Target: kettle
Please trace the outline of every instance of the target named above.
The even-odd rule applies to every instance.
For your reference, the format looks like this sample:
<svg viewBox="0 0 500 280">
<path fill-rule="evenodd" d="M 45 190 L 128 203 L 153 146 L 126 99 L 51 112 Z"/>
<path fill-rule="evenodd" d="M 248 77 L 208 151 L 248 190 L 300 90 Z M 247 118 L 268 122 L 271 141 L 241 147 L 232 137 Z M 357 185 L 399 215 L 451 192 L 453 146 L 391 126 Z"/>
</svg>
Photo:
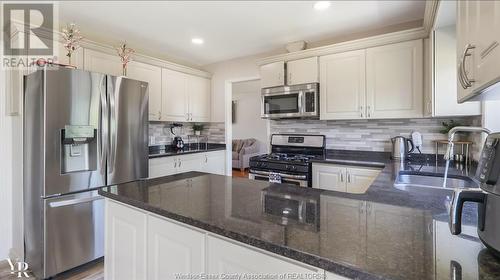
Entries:
<svg viewBox="0 0 500 280">
<path fill-rule="evenodd" d="M 394 159 L 406 159 L 410 153 L 414 150 L 414 145 L 412 140 L 408 138 L 402 137 L 404 136 L 398 136 L 391 138 L 392 146 L 392 156 L 390 156 Z M 411 144 L 411 149 L 410 147 Z"/>
</svg>

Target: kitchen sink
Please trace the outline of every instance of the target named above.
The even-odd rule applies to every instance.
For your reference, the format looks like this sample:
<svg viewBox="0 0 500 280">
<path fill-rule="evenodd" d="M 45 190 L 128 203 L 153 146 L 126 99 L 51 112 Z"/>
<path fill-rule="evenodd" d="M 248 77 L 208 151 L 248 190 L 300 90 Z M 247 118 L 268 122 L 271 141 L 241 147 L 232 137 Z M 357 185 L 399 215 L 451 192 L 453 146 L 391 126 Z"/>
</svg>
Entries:
<svg viewBox="0 0 500 280">
<path fill-rule="evenodd" d="M 442 174 L 418 174 L 414 173 L 400 172 L 397 177 L 394 184 L 395 187 L 402 190 L 410 190 L 418 188 L 448 189 L 463 188 L 478 188 L 477 183 L 469 177 L 463 176 L 452 175 L 447 178 L 446 187 L 443 187 L 444 175 Z"/>
</svg>

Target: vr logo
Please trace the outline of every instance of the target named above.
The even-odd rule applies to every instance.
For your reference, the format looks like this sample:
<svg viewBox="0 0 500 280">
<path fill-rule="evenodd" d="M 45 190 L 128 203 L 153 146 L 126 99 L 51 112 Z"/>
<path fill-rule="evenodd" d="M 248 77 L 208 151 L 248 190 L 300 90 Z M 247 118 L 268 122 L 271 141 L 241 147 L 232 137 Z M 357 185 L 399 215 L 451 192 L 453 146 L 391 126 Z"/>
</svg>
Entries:
<svg viewBox="0 0 500 280">
<path fill-rule="evenodd" d="M 53 41 L 54 15 L 53 4 L 49 3 L 7 3 L 3 5 L 3 23 L 4 53 L 11 55 L 20 55 L 25 54 L 43 56 L 53 55 Z M 21 45 L 13 46 L 11 35 L 11 28 L 19 23 L 23 29 L 19 34 L 19 42 Z"/>
</svg>

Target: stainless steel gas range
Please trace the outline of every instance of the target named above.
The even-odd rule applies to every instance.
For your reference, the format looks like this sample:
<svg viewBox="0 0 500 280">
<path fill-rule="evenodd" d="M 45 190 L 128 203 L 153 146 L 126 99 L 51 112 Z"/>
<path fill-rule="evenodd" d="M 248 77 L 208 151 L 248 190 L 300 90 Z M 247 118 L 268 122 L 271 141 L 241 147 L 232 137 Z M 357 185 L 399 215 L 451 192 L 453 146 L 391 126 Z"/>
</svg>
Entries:
<svg viewBox="0 0 500 280">
<path fill-rule="evenodd" d="M 325 135 L 308 135 L 286 134 L 275 134 L 271 136 L 271 153 L 269 154 L 252 157 L 250 160 L 250 168 L 249 179 L 261 180 L 279 183 L 285 183 L 294 184 L 303 187 L 311 187 L 311 160 L 324 158 L 325 154 Z"/>
</svg>

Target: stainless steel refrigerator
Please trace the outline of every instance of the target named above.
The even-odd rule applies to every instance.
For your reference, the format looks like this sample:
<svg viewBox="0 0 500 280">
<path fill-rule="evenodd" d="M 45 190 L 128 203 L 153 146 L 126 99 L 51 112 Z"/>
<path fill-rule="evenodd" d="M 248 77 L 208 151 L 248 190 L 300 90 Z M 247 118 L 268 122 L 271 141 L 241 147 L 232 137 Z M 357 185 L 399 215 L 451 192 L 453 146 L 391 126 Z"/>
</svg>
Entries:
<svg viewBox="0 0 500 280">
<path fill-rule="evenodd" d="M 35 275 L 40 278 L 47 278 L 103 256 L 104 250 L 104 203 L 102 197 L 97 195 L 97 189 L 103 186 L 129 182 L 148 177 L 148 83 L 125 78 L 66 68 L 53 68 L 40 69 L 24 78 L 24 152 L 23 184 L 24 188 L 24 224 L 25 260 Z"/>
</svg>

